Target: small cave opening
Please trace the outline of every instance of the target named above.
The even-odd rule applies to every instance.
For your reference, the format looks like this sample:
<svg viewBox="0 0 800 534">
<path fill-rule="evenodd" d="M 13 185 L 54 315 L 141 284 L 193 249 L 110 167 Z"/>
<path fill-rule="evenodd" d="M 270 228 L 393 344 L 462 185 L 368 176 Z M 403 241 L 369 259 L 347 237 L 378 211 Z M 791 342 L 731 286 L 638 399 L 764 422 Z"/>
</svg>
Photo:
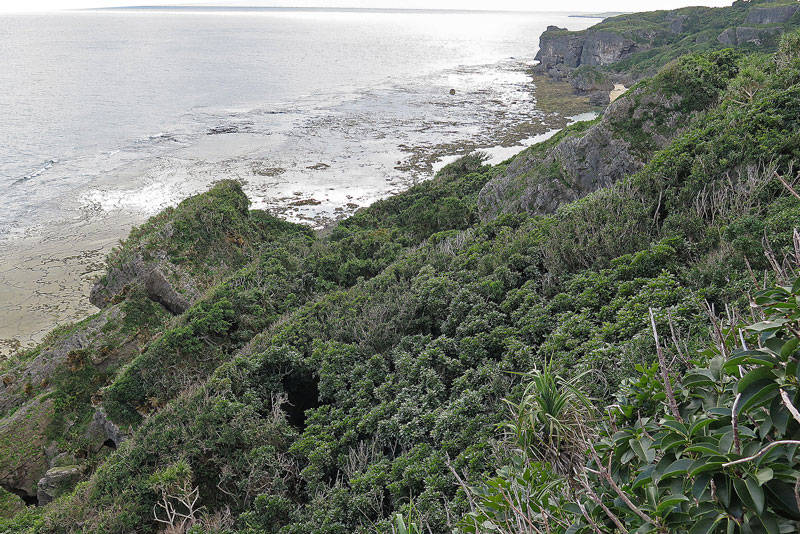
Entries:
<svg viewBox="0 0 800 534">
<path fill-rule="evenodd" d="M 305 377 L 295 377 L 287 377 L 285 385 L 288 397 L 288 402 L 284 405 L 284 409 L 288 416 L 288 422 L 293 426 L 301 430 L 305 429 L 306 413 L 307 410 L 320 406 L 318 384 L 316 380 Z"/>
<path fill-rule="evenodd" d="M 7 491 L 20 497 L 27 507 L 38 506 L 38 499 L 37 495 L 31 495 L 25 491 L 21 489 L 17 488 L 12 488 L 4 487 Z"/>
<path fill-rule="evenodd" d="M 103 444 L 104 447 L 107 447 L 113 450 L 117 450 L 117 446 L 113 439 L 108 438 Z"/>
</svg>

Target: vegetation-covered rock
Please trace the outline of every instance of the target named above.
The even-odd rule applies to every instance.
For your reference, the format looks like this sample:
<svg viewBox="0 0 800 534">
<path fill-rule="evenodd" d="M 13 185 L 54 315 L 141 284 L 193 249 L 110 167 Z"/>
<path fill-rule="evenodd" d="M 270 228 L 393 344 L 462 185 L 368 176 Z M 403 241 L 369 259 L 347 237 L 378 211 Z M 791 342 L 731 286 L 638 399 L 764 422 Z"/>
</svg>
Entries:
<svg viewBox="0 0 800 534">
<path fill-rule="evenodd" d="M 600 119 L 594 124 L 581 123 L 565 130 L 550 140 L 530 148 L 513 158 L 502 173 L 488 182 L 480 193 L 479 206 L 483 218 L 493 217 L 504 212 L 552 213 L 562 204 L 578 199 L 595 190 L 608 187 L 641 169 L 655 151 L 663 149 L 706 109 L 715 105 L 720 94 L 738 71 L 737 55 L 728 50 L 704 56 L 688 56 L 662 70 L 658 75 L 637 85 L 607 108 Z"/>
</svg>

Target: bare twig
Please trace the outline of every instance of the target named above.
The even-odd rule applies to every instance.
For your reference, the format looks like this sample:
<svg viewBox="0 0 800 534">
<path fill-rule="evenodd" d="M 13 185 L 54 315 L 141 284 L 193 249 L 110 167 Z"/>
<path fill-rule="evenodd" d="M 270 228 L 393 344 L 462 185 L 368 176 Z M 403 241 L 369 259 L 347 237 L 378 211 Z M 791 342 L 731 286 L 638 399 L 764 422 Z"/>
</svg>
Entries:
<svg viewBox="0 0 800 534">
<path fill-rule="evenodd" d="M 708 301 L 705 301 L 706 308 L 705 310 L 711 321 L 714 329 L 715 334 L 718 340 L 720 350 L 723 357 L 727 359 L 728 355 L 723 334 L 720 327 L 719 322 L 714 310 Z"/>
<path fill-rule="evenodd" d="M 601 478 L 606 481 L 625 504 L 631 510 L 643 520 L 658 527 L 658 523 L 642 511 L 631 501 L 629 497 L 616 483 L 610 473 L 610 472 L 602 463 L 592 444 L 590 444 L 590 449 L 594 458 L 594 459 L 598 466 Z"/>
<path fill-rule="evenodd" d="M 673 343 L 680 358 L 684 365 L 689 365 L 689 360 L 684 354 L 682 350 L 681 351 L 680 341 L 676 333 L 672 317 L 670 312 L 668 312 L 668 317 L 670 332 L 672 339 Z"/>
<path fill-rule="evenodd" d="M 781 397 L 784 404 L 789 411 L 797 422 L 800 423 L 800 414 L 789 398 L 785 390 L 781 389 L 780 392 Z"/>
<path fill-rule="evenodd" d="M 678 421 L 683 422 L 674 395 L 666 362 L 660 343 L 654 317 L 652 308 L 649 308 L 649 314 L 656 346 L 659 363 L 667 397 L 669 402 L 670 409 L 673 415 Z"/>
<path fill-rule="evenodd" d="M 744 259 L 748 272 L 752 280 L 755 287 L 758 287 L 758 281 L 753 271 L 749 261 L 747 257 L 745 255 Z"/>
<path fill-rule="evenodd" d="M 589 515 L 582 503 L 578 502 L 578 506 L 583 516 L 587 522 L 592 528 L 596 534 L 603 534 L 599 528 L 596 523 Z M 800 479 L 798 479 L 798 483 L 800 483 Z"/>
<path fill-rule="evenodd" d="M 627 534 L 627 530 L 624 525 L 620 520 L 602 501 L 599 497 L 589 485 L 587 481 L 582 481 L 584 489 L 592 500 L 602 508 L 604 512 L 612 521 L 623 534 Z"/>
<path fill-rule="evenodd" d="M 749 462 L 756 459 L 765 454 L 775 447 L 785 445 L 800 445 L 800 441 L 796 440 L 778 440 L 780 441 L 775 441 L 769 444 L 757 453 L 752 456 L 733 461 L 722 464 L 722 467 L 729 467 L 731 466 Z"/>
<path fill-rule="evenodd" d="M 739 393 L 735 398 L 732 409 L 732 426 L 733 438 L 734 450 L 737 455 L 741 453 L 741 444 L 738 426 L 738 421 L 737 408 L 743 394 Z"/>
<path fill-rule="evenodd" d="M 794 196 L 799 199 L 800 199 L 800 194 L 776 171 L 775 170 L 775 175 L 781 182 L 788 191 Z"/>
<path fill-rule="evenodd" d="M 794 494 L 796 502 L 798 509 L 800 509 L 800 478 L 799 476 L 794 487 Z"/>
</svg>

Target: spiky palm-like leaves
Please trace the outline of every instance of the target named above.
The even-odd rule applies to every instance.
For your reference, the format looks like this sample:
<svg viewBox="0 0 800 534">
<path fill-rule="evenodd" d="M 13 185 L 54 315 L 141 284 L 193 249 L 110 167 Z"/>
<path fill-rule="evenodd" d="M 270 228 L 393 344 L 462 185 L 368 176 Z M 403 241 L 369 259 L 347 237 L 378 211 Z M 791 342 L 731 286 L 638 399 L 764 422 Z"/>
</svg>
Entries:
<svg viewBox="0 0 800 534">
<path fill-rule="evenodd" d="M 557 472 L 568 477 L 572 474 L 575 461 L 582 464 L 588 441 L 592 436 L 587 424 L 592 418 L 593 407 L 589 399 L 577 386 L 578 382 L 585 374 L 567 380 L 554 373 L 551 364 L 547 363 L 541 370 L 537 369 L 522 375 L 529 381 L 518 404 L 507 400 L 513 417 L 502 425 L 525 456 L 535 460 L 545 461 L 551 464 Z"/>
</svg>

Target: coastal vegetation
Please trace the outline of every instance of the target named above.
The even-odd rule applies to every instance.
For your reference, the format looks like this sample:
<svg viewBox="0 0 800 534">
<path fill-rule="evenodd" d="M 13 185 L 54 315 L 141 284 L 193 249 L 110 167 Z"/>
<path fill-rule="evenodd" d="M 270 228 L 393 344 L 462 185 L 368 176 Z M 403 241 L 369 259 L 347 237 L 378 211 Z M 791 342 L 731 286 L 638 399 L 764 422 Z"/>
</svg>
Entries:
<svg viewBox="0 0 800 534">
<path fill-rule="evenodd" d="M 29 533 L 420 533 L 791 532 L 800 519 L 797 451 L 800 444 L 800 311 L 800 197 L 796 191 L 800 151 L 800 33 L 787 32 L 772 52 L 726 49 L 683 55 L 634 87 L 593 122 L 577 124 L 501 164 L 489 167 L 478 153 L 446 166 L 434 179 L 372 205 L 319 234 L 252 209 L 238 182 L 227 180 L 138 227 L 108 258 L 107 273 L 92 293 L 102 311 L 0 366 L 0 532 Z"/>
</svg>

